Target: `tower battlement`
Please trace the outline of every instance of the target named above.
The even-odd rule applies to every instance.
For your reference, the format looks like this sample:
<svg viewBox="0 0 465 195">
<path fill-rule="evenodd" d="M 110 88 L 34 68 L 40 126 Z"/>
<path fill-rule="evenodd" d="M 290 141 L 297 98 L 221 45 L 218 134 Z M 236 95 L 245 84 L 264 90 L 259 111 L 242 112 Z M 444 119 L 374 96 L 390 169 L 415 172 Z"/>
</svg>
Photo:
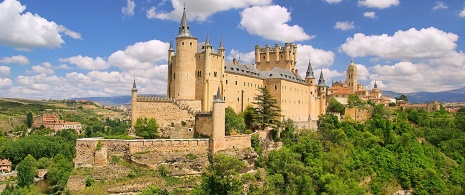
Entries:
<svg viewBox="0 0 465 195">
<path fill-rule="evenodd" d="M 285 43 L 284 47 L 278 44 L 273 47 L 267 44 L 264 48 L 258 45 L 255 46 L 255 61 L 257 65 L 257 69 L 261 71 L 265 71 L 270 70 L 277 67 L 293 72 L 296 70 L 297 58 L 297 45 L 292 43 Z"/>
</svg>

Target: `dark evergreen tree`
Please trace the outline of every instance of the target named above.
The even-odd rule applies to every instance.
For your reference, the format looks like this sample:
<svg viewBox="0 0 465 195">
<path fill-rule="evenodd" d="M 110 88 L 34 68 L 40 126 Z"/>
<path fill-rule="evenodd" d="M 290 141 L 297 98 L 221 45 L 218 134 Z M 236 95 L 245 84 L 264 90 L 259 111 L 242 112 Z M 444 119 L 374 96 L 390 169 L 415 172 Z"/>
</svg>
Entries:
<svg viewBox="0 0 465 195">
<path fill-rule="evenodd" d="M 31 128 L 33 123 L 33 116 L 32 112 L 28 112 L 27 115 L 26 119 L 26 123 L 29 128 Z"/>
<path fill-rule="evenodd" d="M 267 88 L 259 88 L 260 93 L 253 99 L 257 102 L 253 102 L 256 106 L 256 112 L 254 118 L 254 125 L 260 126 L 263 131 L 266 127 L 269 127 L 276 128 L 280 122 L 279 117 L 281 116 L 280 113 L 280 109 L 278 105 L 277 107 L 277 100 L 272 96 Z"/>
</svg>

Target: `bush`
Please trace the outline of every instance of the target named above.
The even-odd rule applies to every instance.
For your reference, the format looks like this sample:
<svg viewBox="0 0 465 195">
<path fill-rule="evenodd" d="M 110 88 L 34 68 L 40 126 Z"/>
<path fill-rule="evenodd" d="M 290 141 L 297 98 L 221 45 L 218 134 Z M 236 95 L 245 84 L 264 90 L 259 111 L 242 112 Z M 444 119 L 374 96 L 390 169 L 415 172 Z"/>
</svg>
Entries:
<svg viewBox="0 0 465 195">
<path fill-rule="evenodd" d="M 158 168 L 158 170 L 159 174 L 163 177 L 167 177 L 171 175 L 171 171 L 167 169 L 164 165 L 160 165 Z"/>
</svg>

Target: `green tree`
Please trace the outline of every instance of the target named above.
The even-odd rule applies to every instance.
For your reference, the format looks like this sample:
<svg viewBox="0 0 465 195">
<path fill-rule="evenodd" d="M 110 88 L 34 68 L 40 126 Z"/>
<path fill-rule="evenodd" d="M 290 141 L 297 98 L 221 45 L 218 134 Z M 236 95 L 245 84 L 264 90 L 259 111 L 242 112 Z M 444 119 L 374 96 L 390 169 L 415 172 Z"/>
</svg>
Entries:
<svg viewBox="0 0 465 195">
<path fill-rule="evenodd" d="M 465 131 L 465 107 L 462 107 L 457 111 L 455 119 L 455 124 L 457 128 L 463 131 Z"/>
<path fill-rule="evenodd" d="M 140 195 L 169 195 L 169 192 L 167 190 L 163 189 L 159 189 L 158 187 L 154 186 L 150 186 L 148 187 L 141 191 L 142 192 L 137 194 Z"/>
<path fill-rule="evenodd" d="M 332 97 L 329 103 L 327 108 L 329 112 L 336 112 L 342 114 L 340 115 L 344 115 L 345 109 L 344 105 L 343 105 L 333 97 Z"/>
<path fill-rule="evenodd" d="M 16 169 L 18 173 L 17 176 L 18 186 L 23 187 L 33 184 L 35 175 L 37 175 L 37 162 L 35 158 L 31 155 L 30 154 L 25 157 L 23 161 L 22 161 L 17 165 Z"/>
<path fill-rule="evenodd" d="M 272 96 L 267 88 L 259 88 L 259 93 L 254 99 L 256 102 L 253 103 L 257 106 L 255 117 L 254 115 L 254 124 L 261 127 L 263 131 L 266 127 L 269 127 L 276 128 L 280 122 L 279 117 L 281 116 L 280 113 L 280 109 L 278 105 L 277 107 L 277 100 Z"/>
<path fill-rule="evenodd" d="M 348 100 L 349 107 L 352 108 L 357 106 L 361 106 L 362 104 L 362 102 L 359 96 L 355 94 L 351 94 L 353 95 L 349 95 Z"/>
<path fill-rule="evenodd" d="M 254 121 L 254 116 L 256 115 L 256 111 L 254 107 L 252 105 L 248 105 L 245 110 L 242 114 L 247 129 L 251 129 Z"/>
<path fill-rule="evenodd" d="M 33 120 L 33 116 L 32 112 L 28 112 L 26 118 L 26 124 L 30 129 L 32 126 Z"/>
<path fill-rule="evenodd" d="M 66 185 L 69 175 L 73 168 L 73 163 L 66 159 L 62 154 L 58 154 L 53 158 L 53 162 L 48 169 L 48 173 L 47 173 L 50 184 L 54 186 L 54 191 L 57 192 L 63 191 L 63 190 Z"/>
<path fill-rule="evenodd" d="M 245 128 L 245 126 L 244 119 L 239 115 L 237 115 L 233 108 L 228 106 L 225 110 L 225 130 L 227 135 L 230 135 L 232 131 L 243 132 L 244 132 Z"/>
<path fill-rule="evenodd" d="M 395 99 L 398 100 L 402 100 L 406 102 L 408 102 L 408 97 L 406 95 L 402 94 L 400 96 Z"/>
<path fill-rule="evenodd" d="M 223 154 L 217 154 L 214 158 L 206 173 L 202 177 L 202 181 L 201 185 L 196 187 L 192 193 L 193 194 L 217 195 L 228 194 L 242 194 L 242 183 L 238 171 L 244 168 L 245 166 L 244 162 L 232 157 L 229 157 Z"/>
<path fill-rule="evenodd" d="M 158 134 L 157 129 L 158 131 L 158 126 L 157 121 L 153 118 L 148 119 L 144 118 L 138 118 L 134 127 L 136 135 L 139 136 L 143 137 L 147 139 L 153 139 L 158 138 Z"/>
</svg>

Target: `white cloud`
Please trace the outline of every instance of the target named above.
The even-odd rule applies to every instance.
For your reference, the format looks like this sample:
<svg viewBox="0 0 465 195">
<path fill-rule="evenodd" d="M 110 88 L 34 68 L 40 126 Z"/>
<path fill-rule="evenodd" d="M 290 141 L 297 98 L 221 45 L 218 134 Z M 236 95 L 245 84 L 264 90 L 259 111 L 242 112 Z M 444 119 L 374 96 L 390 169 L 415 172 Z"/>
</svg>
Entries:
<svg viewBox="0 0 465 195">
<path fill-rule="evenodd" d="M 122 10 L 121 8 L 123 14 L 129 16 L 133 16 L 134 14 L 134 10 L 136 5 L 134 1 L 128 0 L 127 1 L 127 6 L 122 8 Z"/>
<path fill-rule="evenodd" d="M 355 64 L 357 69 L 357 79 L 360 81 L 366 81 L 370 79 L 370 74 L 368 69 L 365 65 L 361 64 Z"/>
<path fill-rule="evenodd" d="M 359 6 L 363 6 L 371 8 L 375 8 L 382 9 L 388 8 L 392 6 L 396 6 L 399 5 L 400 1 L 398 0 L 358 0 L 358 4 Z"/>
<path fill-rule="evenodd" d="M 254 51 L 246 53 L 243 53 L 232 48 L 228 56 L 227 55 L 227 59 L 231 61 L 235 58 L 237 60 L 239 60 L 240 57 L 240 63 L 243 64 L 248 64 L 255 63 L 255 53 Z"/>
<path fill-rule="evenodd" d="M 332 85 L 331 84 L 331 81 L 338 77 L 343 76 L 343 73 L 341 73 L 336 70 L 332 70 L 324 68 L 325 69 L 320 69 L 316 70 L 314 68 L 314 75 L 317 83 L 320 77 L 321 71 L 322 70 L 323 72 L 323 76 L 325 80 L 325 84 L 328 86 Z"/>
<path fill-rule="evenodd" d="M 297 68 L 302 77 L 304 77 L 305 72 L 307 71 L 309 59 L 310 59 L 312 66 L 313 70 L 317 70 L 317 69 L 331 66 L 333 63 L 335 58 L 335 54 L 331 51 L 326 51 L 321 49 L 315 48 L 310 45 L 302 45 L 298 44 L 297 47 L 298 47 L 297 58 Z"/>
<path fill-rule="evenodd" d="M 56 67 L 58 69 L 63 69 L 67 70 L 68 69 L 72 69 L 66 64 L 62 64 Z"/>
<path fill-rule="evenodd" d="M 337 29 L 344 31 L 347 31 L 355 28 L 354 23 L 353 21 L 349 22 L 350 21 L 342 21 L 344 22 L 339 21 L 335 24 L 334 28 Z"/>
<path fill-rule="evenodd" d="M 9 78 L 1 78 L 0 76 L 0 89 L 5 89 L 11 86 L 12 82 Z M 2 95 L 4 95 L 3 93 Z"/>
<path fill-rule="evenodd" d="M 342 2 L 342 0 L 325 0 L 327 3 L 332 4 L 336 4 Z"/>
<path fill-rule="evenodd" d="M 386 34 L 380 35 L 374 35 L 368 36 L 364 34 L 360 33 L 355 34 L 354 37 L 348 38 L 345 43 L 341 45 L 340 50 L 352 57 L 357 57 L 374 56 L 383 59 L 427 59 L 442 58 L 452 52 L 455 52 L 456 44 L 458 37 L 456 34 L 444 32 L 433 27 L 417 30 L 412 28 L 406 31 L 397 31 L 392 37 Z"/>
<path fill-rule="evenodd" d="M 305 33 L 302 27 L 295 25 L 290 26 L 288 23 L 291 19 L 290 12 L 284 7 L 277 5 L 271 5 L 269 6 L 256 6 L 244 9 L 241 13 L 241 17 L 240 26 L 245 29 L 249 33 L 254 35 L 258 35 L 266 39 L 278 41 L 283 42 L 291 42 L 307 40 L 314 38 L 314 36 L 310 36 Z"/>
<path fill-rule="evenodd" d="M 0 66 L 0 76 L 9 76 L 10 72 L 10 67 L 6 66 Z"/>
<path fill-rule="evenodd" d="M 24 56 L 20 55 L 15 55 L 17 56 L 5 57 L 1 59 L 0 58 L 0 63 L 7 64 L 14 64 L 25 65 L 29 64 L 29 60 Z"/>
<path fill-rule="evenodd" d="M 40 65 L 32 66 L 32 71 L 36 73 L 40 73 L 44 74 L 51 75 L 55 73 L 53 69 L 51 64 L 48 62 L 43 62 L 42 65 Z"/>
<path fill-rule="evenodd" d="M 79 68 L 87 70 L 101 70 L 109 68 L 110 66 L 104 59 L 100 57 L 92 58 L 91 57 L 78 55 L 79 56 L 75 56 L 68 58 L 60 58 L 59 61 L 62 62 L 68 62 L 68 63 L 76 65 Z"/>
<path fill-rule="evenodd" d="M 208 17 L 218 12 L 225 11 L 232 9 L 240 9 L 256 5 L 268 5 L 272 3 L 272 0 L 191 0 L 186 2 L 186 7 L 188 19 L 191 20 L 204 21 L 208 19 Z M 146 16 L 150 19 L 154 18 L 164 20 L 173 20 L 178 21 L 181 19 L 184 7 L 184 0 L 171 0 L 171 3 L 174 9 L 170 13 L 163 10 L 159 10 L 155 7 L 151 7 L 147 12 Z"/>
<path fill-rule="evenodd" d="M 377 17 L 375 12 L 365 12 L 363 13 L 364 17 L 372 18 L 373 19 Z"/>
<path fill-rule="evenodd" d="M 436 1 L 435 3 L 436 5 L 432 8 L 433 10 L 444 9 L 448 9 L 448 6 L 445 5 L 444 2 L 440 1 Z"/>
<path fill-rule="evenodd" d="M 167 61 L 167 51 L 169 47 L 169 43 L 156 40 L 151 40 L 146 42 L 139 42 L 127 47 L 124 51 L 120 50 L 113 53 L 108 59 L 109 63 L 118 67 L 124 70 L 133 69 L 146 69 L 152 67 L 156 65 L 156 63 L 163 62 Z"/>
<path fill-rule="evenodd" d="M 465 17 L 465 6 L 460 12 L 458 15 L 461 17 Z"/>
<path fill-rule="evenodd" d="M 80 39 L 79 33 L 74 32 L 52 21 L 49 21 L 41 17 L 37 14 L 33 14 L 29 12 L 23 13 L 27 6 L 20 5 L 22 4 L 16 0 L 4 0 L 0 5 L 0 26 L 2 26 L 2 30 L 0 32 L 0 45 L 7 45 L 20 50 L 30 50 L 34 48 L 51 48 L 60 47 L 64 42 L 61 36 L 62 33 L 76 39 Z"/>
</svg>

